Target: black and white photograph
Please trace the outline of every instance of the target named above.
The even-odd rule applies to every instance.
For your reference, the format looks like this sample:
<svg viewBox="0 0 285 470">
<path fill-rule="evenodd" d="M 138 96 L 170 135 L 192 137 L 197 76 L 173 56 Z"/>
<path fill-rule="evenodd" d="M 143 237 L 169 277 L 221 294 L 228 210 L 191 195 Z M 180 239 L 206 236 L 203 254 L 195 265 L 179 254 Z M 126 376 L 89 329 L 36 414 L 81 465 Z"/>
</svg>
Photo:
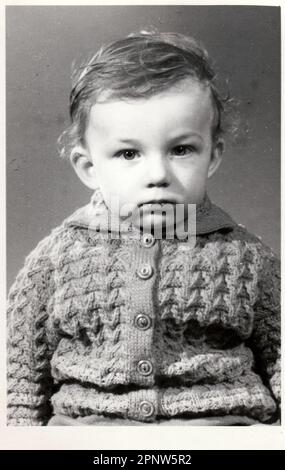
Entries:
<svg viewBox="0 0 285 470">
<path fill-rule="evenodd" d="M 214 426 L 217 433 L 223 427 L 239 427 L 240 432 L 281 429 L 281 161 L 281 10 L 279 6 L 165 4 L 149 5 L 6 5 L 6 388 L 6 427 L 60 427 L 65 426 L 107 430 L 117 427 L 131 434 L 142 428 L 147 432 L 155 430 L 202 432 Z"/>
</svg>

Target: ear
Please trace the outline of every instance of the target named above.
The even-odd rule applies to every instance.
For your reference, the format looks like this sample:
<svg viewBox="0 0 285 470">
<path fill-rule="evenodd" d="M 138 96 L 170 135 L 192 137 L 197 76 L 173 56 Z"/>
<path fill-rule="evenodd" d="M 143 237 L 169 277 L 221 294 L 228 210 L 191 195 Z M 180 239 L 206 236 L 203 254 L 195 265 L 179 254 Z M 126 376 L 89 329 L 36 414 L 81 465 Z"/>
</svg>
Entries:
<svg viewBox="0 0 285 470">
<path fill-rule="evenodd" d="M 76 173 L 82 182 L 89 188 L 95 190 L 98 186 L 95 174 L 95 169 L 91 158 L 87 150 L 80 146 L 76 146 L 72 151 L 70 155 L 70 160 L 73 167 Z"/>
<path fill-rule="evenodd" d="M 208 178 L 210 178 L 216 171 L 221 163 L 223 155 L 224 149 L 224 140 L 222 139 L 218 139 L 213 145 L 212 153 L 211 158 L 208 169 Z"/>
</svg>

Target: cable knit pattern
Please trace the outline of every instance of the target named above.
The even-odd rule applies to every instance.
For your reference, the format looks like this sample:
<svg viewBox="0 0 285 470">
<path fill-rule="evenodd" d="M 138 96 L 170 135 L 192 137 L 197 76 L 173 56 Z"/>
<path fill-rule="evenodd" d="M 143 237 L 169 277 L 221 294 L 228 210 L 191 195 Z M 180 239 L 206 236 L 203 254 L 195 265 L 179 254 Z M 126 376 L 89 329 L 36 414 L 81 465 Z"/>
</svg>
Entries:
<svg viewBox="0 0 285 470">
<path fill-rule="evenodd" d="M 115 240 L 97 231 L 98 221 L 101 228 L 107 209 L 95 193 L 90 203 L 77 211 L 41 241 L 28 257 L 9 292 L 8 311 L 8 425 L 45 425 L 53 412 L 73 417 L 93 415 L 113 416 L 145 422 L 154 422 L 162 418 L 234 415 L 245 416 L 264 422 L 274 416 L 280 404 L 280 287 L 279 262 L 271 250 L 259 239 L 237 224 L 223 211 L 212 203 L 207 196 L 197 210 L 197 239 L 194 247 L 185 241 L 147 238 L 130 239 L 128 229 Z"/>
</svg>

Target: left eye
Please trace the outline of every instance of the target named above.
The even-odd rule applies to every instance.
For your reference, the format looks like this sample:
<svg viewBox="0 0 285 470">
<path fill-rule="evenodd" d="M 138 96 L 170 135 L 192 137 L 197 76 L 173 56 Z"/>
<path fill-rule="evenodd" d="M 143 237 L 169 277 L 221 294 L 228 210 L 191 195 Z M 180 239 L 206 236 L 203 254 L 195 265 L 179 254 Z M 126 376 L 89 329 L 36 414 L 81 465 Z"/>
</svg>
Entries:
<svg viewBox="0 0 285 470">
<path fill-rule="evenodd" d="M 123 157 L 123 159 L 128 160 L 134 160 L 137 156 L 138 158 L 138 151 L 137 151 L 134 149 L 126 149 L 118 152 L 117 153 L 115 156 L 116 157 Z"/>
<path fill-rule="evenodd" d="M 172 153 L 179 156 L 183 156 L 187 154 L 192 153 L 196 150 L 195 149 L 192 145 L 178 145 L 172 149 Z"/>
</svg>

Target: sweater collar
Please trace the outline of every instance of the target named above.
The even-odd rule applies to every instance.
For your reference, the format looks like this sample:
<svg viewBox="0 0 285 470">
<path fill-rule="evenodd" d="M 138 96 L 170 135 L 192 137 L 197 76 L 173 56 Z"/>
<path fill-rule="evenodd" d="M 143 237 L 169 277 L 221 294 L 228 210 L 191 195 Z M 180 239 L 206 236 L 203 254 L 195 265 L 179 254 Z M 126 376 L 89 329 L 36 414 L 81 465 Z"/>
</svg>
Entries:
<svg viewBox="0 0 285 470">
<path fill-rule="evenodd" d="M 72 226 L 86 228 L 97 231 L 99 227 L 102 230 L 110 231 L 108 223 L 109 211 L 103 199 L 100 191 L 96 190 L 93 194 L 88 204 L 80 208 L 76 211 L 63 222 L 67 226 Z M 216 205 L 212 203 L 207 193 L 206 193 L 201 203 L 196 206 L 196 234 L 200 235 L 214 232 L 223 229 L 232 230 L 236 224 L 230 216 L 226 212 Z M 129 233 L 133 228 L 130 223 L 124 223 L 120 229 L 121 233 L 124 232 Z"/>
</svg>

